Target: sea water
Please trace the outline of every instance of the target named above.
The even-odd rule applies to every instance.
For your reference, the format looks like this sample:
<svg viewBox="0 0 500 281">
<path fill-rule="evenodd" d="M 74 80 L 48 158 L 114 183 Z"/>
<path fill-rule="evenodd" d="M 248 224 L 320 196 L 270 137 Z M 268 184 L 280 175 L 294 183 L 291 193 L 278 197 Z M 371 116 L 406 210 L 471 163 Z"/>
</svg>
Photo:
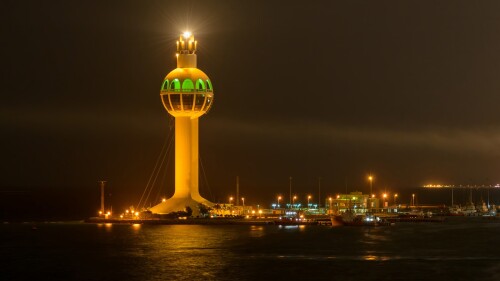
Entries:
<svg viewBox="0 0 500 281">
<path fill-rule="evenodd" d="M 278 226 L 210 225 L 154 225 L 62 223 L 13 223 L 0 225 L 0 280 L 500 280 L 500 220 L 477 218 L 451 218 L 443 223 L 403 223 L 385 227 Z"/>
</svg>

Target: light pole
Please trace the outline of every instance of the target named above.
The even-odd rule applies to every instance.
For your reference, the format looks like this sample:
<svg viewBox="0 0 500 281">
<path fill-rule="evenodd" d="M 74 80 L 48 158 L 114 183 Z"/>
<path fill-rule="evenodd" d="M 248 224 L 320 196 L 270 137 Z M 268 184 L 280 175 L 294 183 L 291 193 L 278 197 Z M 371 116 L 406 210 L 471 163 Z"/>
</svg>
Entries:
<svg viewBox="0 0 500 281">
<path fill-rule="evenodd" d="M 387 204 L 388 206 L 387 199 L 387 193 L 384 193 L 383 195 L 384 201 L 383 199 L 384 203 L 384 207 L 388 208 L 386 207 L 388 207 Z"/>
<path fill-rule="evenodd" d="M 415 194 L 412 194 L 412 206 L 415 206 Z"/>
<path fill-rule="evenodd" d="M 373 176 L 371 175 L 369 175 L 368 179 L 370 183 L 370 194 L 373 194 L 372 188 Z"/>
<path fill-rule="evenodd" d="M 244 203 L 245 199 L 243 196 L 242 199 L 241 197 L 243 208 L 245 205 L 245 201 Z"/>
<path fill-rule="evenodd" d="M 282 198 L 283 197 L 279 196 L 277 198 L 277 208 L 280 208 L 280 201 Z"/>
<path fill-rule="evenodd" d="M 292 210 L 294 207 L 294 203 L 297 198 L 297 196 L 293 196 L 292 204 L 291 208 L 292 206 Z"/>
<path fill-rule="evenodd" d="M 320 209 L 321 201 L 321 177 L 318 177 L 318 210 Z"/>
<path fill-rule="evenodd" d="M 396 201 L 398 196 L 398 194 L 394 194 L 394 205 L 396 205 Z"/>
<path fill-rule="evenodd" d="M 332 212 L 332 197 L 329 197 L 329 203 L 330 215 Z"/>
<path fill-rule="evenodd" d="M 310 208 L 310 202 L 311 196 L 310 194 L 307 198 L 307 208 Z"/>
<path fill-rule="evenodd" d="M 290 175 L 289 180 L 289 203 L 292 204 L 292 178 Z"/>
</svg>

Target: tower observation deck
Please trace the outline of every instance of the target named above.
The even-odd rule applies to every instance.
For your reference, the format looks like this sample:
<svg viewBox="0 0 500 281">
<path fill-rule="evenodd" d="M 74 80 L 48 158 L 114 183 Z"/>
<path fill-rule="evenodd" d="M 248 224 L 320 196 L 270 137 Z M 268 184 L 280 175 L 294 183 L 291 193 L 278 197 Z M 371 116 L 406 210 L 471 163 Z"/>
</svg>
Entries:
<svg viewBox="0 0 500 281">
<path fill-rule="evenodd" d="M 152 213 L 163 214 L 184 210 L 189 206 L 193 211 L 193 215 L 198 215 L 200 203 L 210 207 L 213 203 L 202 197 L 199 192 L 199 176 L 198 169 L 199 165 L 198 150 L 198 118 L 208 112 L 212 105 L 214 96 L 211 80 L 204 72 L 197 68 L 197 57 L 196 53 L 197 43 L 190 32 L 184 32 L 177 42 L 177 68 L 168 73 L 161 86 L 160 95 L 163 104 L 168 113 L 175 118 L 175 191 L 172 197 L 149 209 Z"/>
</svg>

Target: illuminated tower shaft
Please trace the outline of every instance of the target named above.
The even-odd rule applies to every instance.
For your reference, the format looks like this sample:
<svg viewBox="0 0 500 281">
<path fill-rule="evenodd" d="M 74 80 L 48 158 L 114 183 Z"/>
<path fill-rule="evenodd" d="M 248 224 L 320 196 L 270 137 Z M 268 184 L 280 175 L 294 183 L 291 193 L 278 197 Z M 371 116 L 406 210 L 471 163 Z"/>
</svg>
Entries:
<svg viewBox="0 0 500 281">
<path fill-rule="evenodd" d="M 176 117 L 175 120 L 175 192 L 172 198 L 183 198 L 189 196 L 194 199 L 200 199 L 198 180 L 198 165 L 199 161 L 198 154 L 198 118 L 182 117 Z"/>
<path fill-rule="evenodd" d="M 199 194 L 198 178 L 199 163 L 198 152 L 198 118 L 204 114 L 210 109 L 213 99 L 212 85 L 207 75 L 197 68 L 197 60 L 196 53 L 197 42 L 190 33 L 184 33 L 177 42 L 177 68 L 170 72 L 164 80 L 160 93 L 164 107 L 175 119 L 175 192 L 171 198 L 149 209 L 154 213 L 165 214 L 178 211 L 182 211 L 189 206 L 193 211 L 194 216 L 199 213 L 199 203 L 209 206 L 214 205 Z"/>
</svg>

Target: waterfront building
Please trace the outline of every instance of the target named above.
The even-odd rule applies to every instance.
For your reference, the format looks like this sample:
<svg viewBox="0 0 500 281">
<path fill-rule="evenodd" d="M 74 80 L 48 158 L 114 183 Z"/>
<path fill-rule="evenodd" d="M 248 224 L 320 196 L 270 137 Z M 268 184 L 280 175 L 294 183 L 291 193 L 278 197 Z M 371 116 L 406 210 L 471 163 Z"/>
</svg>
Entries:
<svg viewBox="0 0 500 281">
<path fill-rule="evenodd" d="M 348 211 L 359 214 L 363 214 L 367 212 L 371 212 L 374 210 L 380 210 L 380 200 L 367 194 L 363 194 L 360 192 L 351 192 L 348 194 L 340 194 L 334 197 L 330 197 L 326 198 L 325 203 L 329 214 L 333 214 L 344 213 Z"/>
<path fill-rule="evenodd" d="M 178 211 L 183 211 L 190 206 L 194 217 L 200 213 L 200 203 L 211 208 L 214 204 L 201 196 L 199 192 L 198 177 L 199 160 L 198 155 L 198 131 L 199 117 L 207 113 L 213 104 L 214 95 L 211 81 L 207 75 L 197 67 L 197 57 L 196 52 L 198 43 L 190 32 L 184 32 L 177 42 L 177 68 L 171 71 L 165 78 L 161 86 L 160 97 L 167 112 L 175 118 L 175 191 L 174 196 L 149 209 L 154 214 L 166 214 Z"/>
</svg>

